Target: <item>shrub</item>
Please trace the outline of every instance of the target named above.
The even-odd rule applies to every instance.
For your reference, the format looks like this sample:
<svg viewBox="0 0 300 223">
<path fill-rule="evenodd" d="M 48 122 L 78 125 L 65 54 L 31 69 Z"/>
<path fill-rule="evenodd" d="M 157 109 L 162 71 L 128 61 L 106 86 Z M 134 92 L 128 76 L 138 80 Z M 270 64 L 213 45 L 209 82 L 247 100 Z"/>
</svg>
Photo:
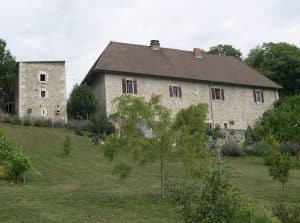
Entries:
<svg viewBox="0 0 300 223">
<path fill-rule="evenodd" d="M 75 135 L 82 136 L 84 136 L 84 133 L 79 129 L 75 129 Z"/>
<path fill-rule="evenodd" d="M 71 140 L 69 136 L 65 136 L 63 147 L 63 151 L 64 155 L 69 155 L 72 149 L 71 144 Z"/>
<path fill-rule="evenodd" d="M 89 121 L 89 131 L 91 132 L 92 136 L 99 136 L 97 137 L 102 138 L 106 135 L 107 135 L 111 134 L 115 132 L 115 129 L 111 122 L 105 117 L 100 117 L 96 115 L 94 115 Z"/>
<path fill-rule="evenodd" d="M 224 174 L 214 170 L 206 174 L 203 180 L 203 186 L 182 184 L 174 184 L 168 187 L 168 191 L 171 196 L 173 202 L 179 206 L 180 213 L 184 222 L 188 223 L 201 222 L 209 223 L 222 222 L 238 223 L 243 222 L 250 222 L 253 210 L 253 206 L 249 200 L 235 188 L 230 184 Z"/>
<path fill-rule="evenodd" d="M 258 156 L 262 156 L 266 155 L 268 147 L 267 143 L 264 141 L 260 141 L 258 142 L 253 143 L 255 144 L 250 145 L 245 148 L 245 152 L 250 155 Z"/>
<path fill-rule="evenodd" d="M 271 208 L 272 214 L 282 223 L 299 223 L 300 221 L 300 205 L 288 203 L 283 201 L 278 201 L 272 205 Z"/>
<path fill-rule="evenodd" d="M 8 160 L 4 161 L 4 166 L 5 174 L 8 180 L 12 180 L 16 181 L 22 177 L 23 177 L 24 180 L 24 173 L 30 169 L 31 169 L 31 163 L 28 157 L 24 155 L 22 151 L 21 150 L 15 151 L 13 155 Z"/>
<path fill-rule="evenodd" d="M 240 156 L 244 155 L 244 154 L 243 150 L 242 150 L 237 142 L 233 140 L 229 140 L 222 146 L 221 151 L 221 153 L 225 156 L 231 156 L 235 157 L 236 156 Z"/>
<path fill-rule="evenodd" d="M 52 123 L 52 126 L 56 128 L 61 128 L 65 127 L 65 123 L 62 121 L 56 121 Z"/>
<path fill-rule="evenodd" d="M 25 126 L 31 126 L 32 124 L 32 119 L 29 117 L 27 117 L 22 120 L 22 124 Z"/>
<path fill-rule="evenodd" d="M 12 180 L 16 181 L 21 178 L 22 175 L 25 180 L 24 175 L 26 172 L 30 172 L 32 169 L 32 165 L 28 157 L 19 149 L 17 144 L 10 142 L 4 134 L 4 133 L 0 128 L 0 161 L 2 161 L 4 165 L 4 169 L 5 175 L 8 180 Z"/>
<path fill-rule="evenodd" d="M 46 119 L 42 118 L 35 118 L 33 121 L 33 125 L 39 127 L 47 127 L 48 125 L 48 121 Z"/>
<path fill-rule="evenodd" d="M 2 118 L 2 122 L 6 123 L 17 124 L 21 124 L 21 120 L 15 115 L 13 115 L 7 114 L 8 115 L 4 115 Z"/>
</svg>

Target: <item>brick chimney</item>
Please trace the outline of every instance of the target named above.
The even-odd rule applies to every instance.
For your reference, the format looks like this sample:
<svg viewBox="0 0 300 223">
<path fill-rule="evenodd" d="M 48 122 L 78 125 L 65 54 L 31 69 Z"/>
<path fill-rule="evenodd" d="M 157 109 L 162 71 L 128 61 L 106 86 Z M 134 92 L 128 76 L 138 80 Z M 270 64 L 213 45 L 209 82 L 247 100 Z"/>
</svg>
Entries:
<svg viewBox="0 0 300 223">
<path fill-rule="evenodd" d="M 160 44 L 159 40 L 151 40 L 150 42 L 150 46 L 152 50 L 156 51 L 160 50 Z"/>
<path fill-rule="evenodd" d="M 193 53 L 195 57 L 196 58 L 202 58 L 202 56 L 201 49 L 197 48 L 195 48 L 193 49 Z"/>
</svg>

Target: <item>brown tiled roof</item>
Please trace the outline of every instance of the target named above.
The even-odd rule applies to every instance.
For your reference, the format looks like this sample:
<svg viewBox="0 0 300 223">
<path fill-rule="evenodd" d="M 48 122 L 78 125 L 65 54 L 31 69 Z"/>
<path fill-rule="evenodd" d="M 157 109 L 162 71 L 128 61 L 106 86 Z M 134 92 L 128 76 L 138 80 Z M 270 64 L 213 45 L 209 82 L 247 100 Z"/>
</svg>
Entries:
<svg viewBox="0 0 300 223">
<path fill-rule="evenodd" d="M 229 56 L 221 56 L 209 54 L 202 52 L 202 58 L 195 58 L 192 51 L 176 50 L 178 49 L 161 48 L 157 51 L 152 50 L 149 46 L 114 42 L 110 42 L 106 48 L 91 69 L 83 81 L 84 82 L 89 80 L 95 71 L 107 71 L 122 72 L 149 75 L 153 76 L 177 78 L 193 80 L 232 84 L 252 86 L 272 88 L 281 88 L 281 86 L 270 80 L 245 64 L 239 60 Z"/>
</svg>

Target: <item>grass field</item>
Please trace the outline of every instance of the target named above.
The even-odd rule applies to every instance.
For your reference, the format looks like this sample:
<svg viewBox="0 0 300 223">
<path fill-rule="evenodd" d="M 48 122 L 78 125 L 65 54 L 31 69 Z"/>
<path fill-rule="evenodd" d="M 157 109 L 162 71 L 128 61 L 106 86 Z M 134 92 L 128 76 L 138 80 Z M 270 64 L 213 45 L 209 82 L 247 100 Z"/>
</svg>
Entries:
<svg viewBox="0 0 300 223">
<path fill-rule="evenodd" d="M 5 124 L 0 123 L 4 130 L 10 139 L 18 142 L 30 157 L 34 166 L 42 175 L 33 174 L 26 185 L 19 184 L 15 185 L 0 180 L 0 222 L 103 222 L 108 223 L 113 222 L 117 223 L 130 222 L 178 222 L 176 211 L 168 202 L 161 202 L 159 198 L 159 165 L 155 163 L 142 168 L 134 169 L 132 175 L 125 183 L 121 184 L 112 175 L 112 164 L 102 156 L 101 147 L 92 145 L 87 137 L 76 136 L 71 130 L 63 129 L 29 127 Z M 225 161 L 226 168 L 232 173 L 232 182 L 239 187 L 251 197 L 260 211 L 267 203 L 281 193 L 281 187 L 268 176 L 267 168 L 263 164 L 263 159 L 256 157 L 245 157 L 241 158 L 230 158 Z M 300 203 L 300 169 L 292 169 L 288 186 L 290 201 Z M 180 163 L 168 163 L 167 168 L 168 176 L 189 179 L 190 177 L 185 172 Z M 62 155 L 63 139 L 67 134 L 71 137 L 73 148 L 70 156 L 66 157 Z"/>
</svg>

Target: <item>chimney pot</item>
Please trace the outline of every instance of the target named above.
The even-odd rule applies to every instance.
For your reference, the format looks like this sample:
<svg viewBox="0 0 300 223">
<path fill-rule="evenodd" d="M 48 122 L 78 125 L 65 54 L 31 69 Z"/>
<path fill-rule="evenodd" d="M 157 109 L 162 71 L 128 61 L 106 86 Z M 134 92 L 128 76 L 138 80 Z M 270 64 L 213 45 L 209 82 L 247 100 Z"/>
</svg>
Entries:
<svg viewBox="0 0 300 223">
<path fill-rule="evenodd" d="M 193 49 L 193 53 L 195 57 L 196 58 L 202 58 L 202 56 L 201 49 L 199 48 L 195 48 Z"/>
<path fill-rule="evenodd" d="M 150 42 L 150 46 L 152 50 L 156 51 L 160 50 L 160 44 L 159 40 L 151 40 Z"/>
</svg>

